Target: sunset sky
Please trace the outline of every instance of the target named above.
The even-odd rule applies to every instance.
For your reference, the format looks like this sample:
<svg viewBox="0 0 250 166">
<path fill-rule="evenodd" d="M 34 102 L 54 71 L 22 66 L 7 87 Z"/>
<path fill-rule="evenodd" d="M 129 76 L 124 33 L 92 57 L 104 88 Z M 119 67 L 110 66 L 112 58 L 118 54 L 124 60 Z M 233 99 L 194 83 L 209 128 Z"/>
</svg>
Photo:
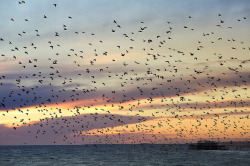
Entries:
<svg viewBox="0 0 250 166">
<path fill-rule="evenodd" d="M 62 144 L 99 144 L 178 143 L 195 142 L 200 139 L 205 139 L 225 141 L 236 141 L 249 140 L 250 136 L 249 110 L 250 102 L 249 96 L 250 76 L 250 0 L 181 0 L 177 1 L 171 0 L 88 0 L 83 1 L 47 0 L 6 1 L 0 0 L 0 7 L 0 145 L 21 145 L 26 144 L 39 145 Z"/>
</svg>

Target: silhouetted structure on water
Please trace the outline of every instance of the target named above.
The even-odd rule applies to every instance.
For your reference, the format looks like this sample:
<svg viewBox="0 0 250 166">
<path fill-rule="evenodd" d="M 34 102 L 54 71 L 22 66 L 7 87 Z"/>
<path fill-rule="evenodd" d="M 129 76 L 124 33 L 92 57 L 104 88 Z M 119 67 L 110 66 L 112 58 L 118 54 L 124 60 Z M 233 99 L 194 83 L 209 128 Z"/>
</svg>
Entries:
<svg viewBox="0 0 250 166">
<path fill-rule="evenodd" d="M 227 149 L 229 148 L 224 145 L 218 145 L 218 142 L 212 141 L 201 140 L 196 143 L 198 144 L 190 144 L 189 147 L 190 150 L 229 150 Z"/>
</svg>

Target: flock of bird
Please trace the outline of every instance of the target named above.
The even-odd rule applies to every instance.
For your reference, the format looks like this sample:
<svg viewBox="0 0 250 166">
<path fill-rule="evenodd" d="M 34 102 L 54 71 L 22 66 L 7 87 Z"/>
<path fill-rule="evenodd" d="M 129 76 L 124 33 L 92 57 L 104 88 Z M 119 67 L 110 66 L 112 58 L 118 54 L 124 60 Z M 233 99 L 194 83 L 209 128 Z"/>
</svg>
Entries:
<svg viewBox="0 0 250 166">
<path fill-rule="evenodd" d="M 250 54 L 250 45 L 239 39 L 230 37 L 230 31 L 247 21 L 246 17 L 234 19 L 234 25 L 228 25 L 222 14 L 217 14 L 217 21 L 212 32 L 201 31 L 194 22 L 196 18 L 192 16 L 186 16 L 187 24 L 179 26 L 175 21 L 164 21 L 164 28 L 156 28 L 145 21 L 138 22 L 131 33 L 118 19 L 109 21 L 111 28 L 103 30 L 109 38 L 95 32 L 76 31 L 66 23 L 61 25 L 61 29 L 55 31 L 44 41 L 42 29 L 35 29 L 31 33 L 21 28 L 16 35 L 16 41 L 0 37 L 1 52 L 0 61 L 4 67 L 6 62 L 10 62 L 17 74 L 8 72 L 4 69 L 0 71 L 0 112 L 1 119 L 9 119 L 10 122 L 0 123 L 5 124 L 11 123 L 10 127 L 18 134 L 19 130 L 27 132 L 25 144 L 29 144 L 30 138 L 36 139 L 48 137 L 53 137 L 52 144 L 113 143 L 159 143 L 161 139 L 172 142 L 181 138 L 185 139 L 214 138 L 231 138 L 236 131 L 239 138 L 249 137 L 249 126 L 244 120 L 249 119 L 249 103 L 248 89 L 250 77 L 248 64 L 250 59 L 244 55 Z M 195 37 L 191 39 L 187 37 L 183 39 L 177 35 L 180 31 Z M 50 17 L 44 13 L 40 19 L 45 21 Z M 227 119 L 234 116 L 239 116 L 233 122 Z M 9 18 L 15 27 L 16 18 Z M 59 8 L 61 4 L 50 4 L 55 8 Z M 29 26 L 29 19 L 23 18 L 24 22 Z M 74 21 L 74 16 L 67 16 L 70 21 Z M 25 5 L 26 1 L 19 1 L 19 5 Z M 186 40 L 187 46 L 183 46 L 182 40 Z M 190 121 L 190 127 L 183 122 Z M 67 34 L 70 34 L 71 38 L 67 39 Z M 223 50 L 215 50 L 223 46 Z M 20 44 L 19 40 L 26 41 Z M 35 56 L 45 54 L 46 56 Z M 209 123 L 204 122 L 210 119 Z M 72 40 L 67 44 L 68 40 Z"/>
</svg>

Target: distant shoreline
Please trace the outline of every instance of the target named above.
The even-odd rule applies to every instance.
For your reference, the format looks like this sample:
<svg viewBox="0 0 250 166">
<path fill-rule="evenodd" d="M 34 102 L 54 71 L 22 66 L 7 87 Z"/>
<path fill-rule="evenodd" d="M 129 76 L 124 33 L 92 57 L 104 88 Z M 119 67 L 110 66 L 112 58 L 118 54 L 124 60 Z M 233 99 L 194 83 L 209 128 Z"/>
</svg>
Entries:
<svg viewBox="0 0 250 166">
<path fill-rule="evenodd" d="M 132 145 L 130 146 L 137 145 L 154 145 L 159 146 L 157 145 L 168 146 L 174 146 L 189 145 L 194 143 L 190 143 L 176 144 L 177 143 L 171 144 L 160 144 L 146 143 L 142 143 L 140 144 L 87 144 L 71 145 L 62 145 L 64 144 L 60 145 L 0 145 L 0 147 L 15 146 L 114 146 L 118 145 L 116 146 L 123 145 Z M 250 141 L 241 141 L 237 142 L 218 142 L 219 145 L 223 145 L 231 147 L 246 148 L 250 148 Z"/>
</svg>

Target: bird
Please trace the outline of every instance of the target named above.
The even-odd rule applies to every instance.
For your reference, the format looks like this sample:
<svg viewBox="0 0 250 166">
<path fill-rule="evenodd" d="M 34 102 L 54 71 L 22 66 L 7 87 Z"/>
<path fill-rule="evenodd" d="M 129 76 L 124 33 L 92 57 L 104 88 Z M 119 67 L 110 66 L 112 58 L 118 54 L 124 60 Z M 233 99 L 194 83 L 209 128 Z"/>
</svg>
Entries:
<svg viewBox="0 0 250 166">
<path fill-rule="evenodd" d="M 223 14 L 215 14 L 209 19 L 216 19 L 205 28 L 199 26 L 199 22 L 203 16 L 194 16 L 186 15 L 182 17 L 185 21 L 178 18 L 168 21 L 158 17 L 154 22 L 160 22 L 162 26 L 156 27 L 154 23 L 146 20 L 133 20 L 133 24 L 124 25 L 123 21 L 118 18 L 107 21 L 104 26 L 94 28 L 94 22 L 85 23 L 84 19 L 71 12 L 69 16 L 52 15 L 45 9 L 42 14 L 27 17 L 20 12 L 20 27 L 17 17 L 10 13 L 10 17 L 6 18 L 6 25 L 10 22 L 16 29 L 15 34 L 8 30 L 0 39 L 1 44 L 0 69 L 0 116 L 7 120 L 3 122 L 19 138 L 20 132 L 27 131 L 21 135 L 26 135 L 25 145 L 30 140 L 39 144 L 42 139 L 51 138 L 48 144 L 82 144 L 80 137 L 94 144 L 117 143 L 121 144 L 126 143 L 167 143 L 167 140 L 173 139 L 186 141 L 190 138 L 195 139 L 206 137 L 216 138 L 220 135 L 234 134 L 248 137 L 246 122 L 249 117 L 249 101 L 248 84 L 250 80 L 248 69 L 249 42 L 237 35 L 237 27 L 244 27 L 247 19 L 241 16 L 230 18 Z M 59 6 L 55 4 L 49 5 L 47 9 L 57 11 L 62 5 L 58 2 Z M 18 4 L 25 4 L 23 0 Z M 33 22 L 36 18 L 38 22 Z"/>
</svg>

